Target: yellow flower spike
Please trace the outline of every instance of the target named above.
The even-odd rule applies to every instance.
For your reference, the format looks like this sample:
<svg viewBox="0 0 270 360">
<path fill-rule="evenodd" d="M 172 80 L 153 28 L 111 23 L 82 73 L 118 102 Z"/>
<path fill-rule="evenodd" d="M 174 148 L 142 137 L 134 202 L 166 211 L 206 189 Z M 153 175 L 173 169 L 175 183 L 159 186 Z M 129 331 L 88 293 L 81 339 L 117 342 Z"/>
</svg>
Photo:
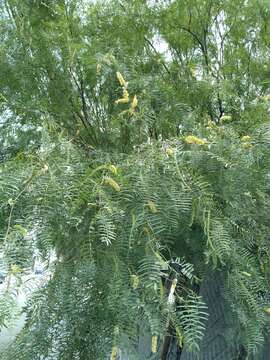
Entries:
<svg viewBox="0 0 270 360">
<path fill-rule="evenodd" d="M 147 203 L 147 204 L 152 213 L 157 213 L 158 211 L 156 206 L 154 202 L 150 201 Z"/>
<path fill-rule="evenodd" d="M 20 267 L 17 265 L 12 265 L 11 268 L 11 273 L 14 275 L 19 274 L 21 271 Z"/>
<path fill-rule="evenodd" d="M 113 346 L 111 354 L 110 360 L 116 360 L 118 352 L 118 347 L 117 346 Z"/>
<path fill-rule="evenodd" d="M 134 290 L 138 288 L 139 284 L 139 277 L 136 275 L 131 275 L 132 285 L 132 287 Z"/>
<path fill-rule="evenodd" d="M 166 153 L 168 156 L 172 156 L 174 152 L 172 148 L 168 148 L 166 149 Z"/>
<path fill-rule="evenodd" d="M 193 135 L 188 135 L 190 136 L 186 136 L 184 140 L 187 144 L 191 144 L 202 145 L 208 144 L 206 143 L 208 142 L 203 139 L 201 139 Z"/>
<path fill-rule="evenodd" d="M 251 141 L 251 137 L 247 135 L 246 135 L 242 137 L 241 140 L 243 142 L 247 142 Z"/>
<path fill-rule="evenodd" d="M 269 315 L 270 315 L 270 307 L 266 308 L 265 307 L 264 312 Z"/>
<path fill-rule="evenodd" d="M 133 98 L 130 109 L 130 113 L 133 114 L 135 111 L 138 104 L 138 100 L 136 94 Z"/>
<path fill-rule="evenodd" d="M 249 149 L 253 147 L 253 145 L 249 142 L 243 142 L 242 144 L 245 149 Z"/>
<path fill-rule="evenodd" d="M 138 100 L 136 94 L 133 98 L 133 100 L 131 106 L 131 107 L 135 109 L 136 108 L 138 104 Z"/>
<path fill-rule="evenodd" d="M 115 101 L 116 104 L 123 103 L 128 103 L 129 101 L 129 94 L 127 90 L 127 89 L 124 88 L 123 91 L 123 97 Z"/>
<path fill-rule="evenodd" d="M 104 184 L 109 185 L 115 190 L 115 191 L 120 192 L 121 189 L 119 185 L 115 180 L 110 177 L 106 177 L 103 182 Z"/>
<path fill-rule="evenodd" d="M 116 75 L 119 82 L 121 86 L 125 87 L 126 89 L 127 85 L 127 84 L 125 80 L 120 72 L 116 72 Z"/>
<path fill-rule="evenodd" d="M 117 167 L 114 165 L 109 165 L 108 168 L 114 175 L 117 175 Z"/>
<path fill-rule="evenodd" d="M 98 63 L 96 66 L 96 73 L 99 75 L 101 71 L 101 64 Z"/>
<path fill-rule="evenodd" d="M 220 120 L 222 123 L 226 122 L 230 122 L 232 120 L 232 116 L 230 115 L 223 115 L 220 119 Z"/>
<path fill-rule="evenodd" d="M 153 335 L 152 338 L 151 345 L 151 349 L 152 353 L 157 353 L 157 339 L 158 339 L 156 335 Z"/>
<path fill-rule="evenodd" d="M 207 128 L 210 128 L 211 129 L 215 127 L 215 123 L 211 120 L 208 120 L 207 124 Z"/>
<path fill-rule="evenodd" d="M 126 88 L 124 88 L 123 91 L 123 98 L 125 98 L 129 99 L 129 94 Z"/>
<path fill-rule="evenodd" d="M 122 98 L 117 100 L 116 99 L 115 103 L 118 104 L 128 103 L 129 99 L 127 98 Z"/>
</svg>

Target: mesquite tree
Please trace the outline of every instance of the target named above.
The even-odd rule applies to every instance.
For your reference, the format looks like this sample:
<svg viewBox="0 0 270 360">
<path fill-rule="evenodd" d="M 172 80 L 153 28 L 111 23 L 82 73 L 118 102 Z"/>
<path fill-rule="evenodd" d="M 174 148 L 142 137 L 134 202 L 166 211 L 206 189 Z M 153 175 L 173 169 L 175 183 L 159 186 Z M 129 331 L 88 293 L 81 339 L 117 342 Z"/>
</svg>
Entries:
<svg viewBox="0 0 270 360">
<path fill-rule="evenodd" d="M 270 103 L 269 58 L 270 7 L 268 1 L 218 0 L 133 1 L 39 0 L 3 0 L 0 6 L 0 108 L 1 114 L 0 153 L 0 245 L 8 275 L 20 277 L 32 267 L 37 252 L 48 264 L 53 251 L 58 259 L 50 266 L 53 275 L 46 285 L 34 293 L 26 307 L 27 319 L 24 329 L 2 357 L 6 359 L 104 359 L 109 356 L 113 360 L 125 352 L 130 359 L 138 359 L 138 338 L 143 331 L 149 333 L 152 339 L 149 345 L 152 358 L 159 358 L 170 328 L 180 347 L 198 353 L 207 318 L 205 302 L 198 291 L 206 273 L 220 271 L 224 279 L 224 291 L 234 322 L 234 336 L 246 356 L 258 355 L 269 327 L 270 300 L 269 293 L 269 210 L 270 140 L 269 109 Z M 0 327 L 13 312 L 11 289 L 0 295 Z M 178 272 L 171 266 L 178 263 Z"/>
</svg>

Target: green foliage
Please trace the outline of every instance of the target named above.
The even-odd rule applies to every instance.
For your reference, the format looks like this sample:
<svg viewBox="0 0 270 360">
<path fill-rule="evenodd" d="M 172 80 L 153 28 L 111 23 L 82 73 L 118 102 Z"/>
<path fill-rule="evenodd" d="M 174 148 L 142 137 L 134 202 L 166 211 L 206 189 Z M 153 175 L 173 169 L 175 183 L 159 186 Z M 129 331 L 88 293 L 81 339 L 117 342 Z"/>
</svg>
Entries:
<svg viewBox="0 0 270 360">
<path fill-rule="evenodd" d="M 0 245 L 10 274 L 16 269 L 23 274 L 33 267 L 36 251 L 48 262 L 53 251 L 58 259 L 51 267 L 52 278 L 35 293 L 26 307 L 27 324 L 2 359 L 105 359 L 115 346 L 138 359 L 138 341 L 143 329 L 163 340 L 171 323 L 175 328 L 179 344 L 187 347 L 191 351 L 198 351 L 207 319 L 204 301 L 195 290 L 194 282 L 198 284 L 211 269 L 223 272 L 226 286 L 224 290 L 237 325 L 235 331 L 249 357 L 259 351 L 269 326 L 269 315 L 265 309 L 269 308 L 269 170 L 269 82 L 265 80 L 269 74 L 267 32 L 270 22 L 269 5 L 265 2 L 225 1 L 222 5 L 216 1 L 176 1 L 151 4 L 138 0 L 130 2 L 111 1 L 90 3 L 84 1 L 29 1 L 6 0 L 1 5 L 0 82 L 1 86 L 0 231 Z M 168 303 L 168 291 L 160 279 L 171 270 L 169 260 L 177 258 L 182 270 L 175 275 L 178 281 L 174 304 Z M 0 304 L 8 309 L 3 318 L 9 317 L 10 299 L 0 293 Z M 161 39 L 168 49 L 164 54 L 156 39 Z"/>
</svg>

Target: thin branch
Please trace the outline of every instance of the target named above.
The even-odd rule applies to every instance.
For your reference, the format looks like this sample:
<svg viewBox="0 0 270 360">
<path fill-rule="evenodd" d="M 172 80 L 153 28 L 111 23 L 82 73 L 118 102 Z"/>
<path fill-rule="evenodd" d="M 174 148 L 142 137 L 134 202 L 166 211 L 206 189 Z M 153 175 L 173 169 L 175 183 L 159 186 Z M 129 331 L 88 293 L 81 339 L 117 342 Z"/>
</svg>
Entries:
<svg viewBox="0 0 270 360">
<path fill-rule="evenodd" d="M 155 53 L 155 54 L 160 56 L 160 54 L 156 49 L 150 40 L 145 36 L 144 35 L 144 39 L 153 50 Z M 164 68 L 169 75 L 171 75 L 170 71 L 164 61 L 161 62 L 161 63 Z"/>
</svg>

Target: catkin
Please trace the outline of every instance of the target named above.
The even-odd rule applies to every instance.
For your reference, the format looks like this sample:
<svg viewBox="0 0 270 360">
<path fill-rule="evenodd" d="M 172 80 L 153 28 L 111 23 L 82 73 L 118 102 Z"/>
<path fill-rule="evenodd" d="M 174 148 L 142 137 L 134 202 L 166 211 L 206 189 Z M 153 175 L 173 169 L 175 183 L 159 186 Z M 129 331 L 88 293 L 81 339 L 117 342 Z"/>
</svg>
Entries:
<svg viewBox="0 0 270 360">
<path fill-rule="evenodd" d="M 113 346 L 111 354 L 110 360 L 116 360 L 118 351 L 118 347 L 117 346 Z"/>
<path fill-rule="evenodd" d="M 116 75 L 119 82 L 121 86 L 126 87 L 127 87 L 127 84 L 125 80 L 120 72 L 116 72 Z"/>
<path fill-rule="evenodd" d="M 156 335 L 152 336 L 152 338 L 151 349 L 152 353 L 157 353 L 157 336 Z"/>
<path fill-rule="evenodd" d="M 119 192 L 121 189 L 119 185 L 115 180 L 110 177 L 106 177 L 104 180 L 104 184 L 110 185 L 115 191 Z"/>
<path fill-rule="evenodd" d="M 207 143 L 204 139 L 201 139 L 193 135 L 188 135 L 190 136 L 185 137 L 185 139 L 184 139 L 186 143 L 190 144 L 203 145 Z"/>
</svg>

